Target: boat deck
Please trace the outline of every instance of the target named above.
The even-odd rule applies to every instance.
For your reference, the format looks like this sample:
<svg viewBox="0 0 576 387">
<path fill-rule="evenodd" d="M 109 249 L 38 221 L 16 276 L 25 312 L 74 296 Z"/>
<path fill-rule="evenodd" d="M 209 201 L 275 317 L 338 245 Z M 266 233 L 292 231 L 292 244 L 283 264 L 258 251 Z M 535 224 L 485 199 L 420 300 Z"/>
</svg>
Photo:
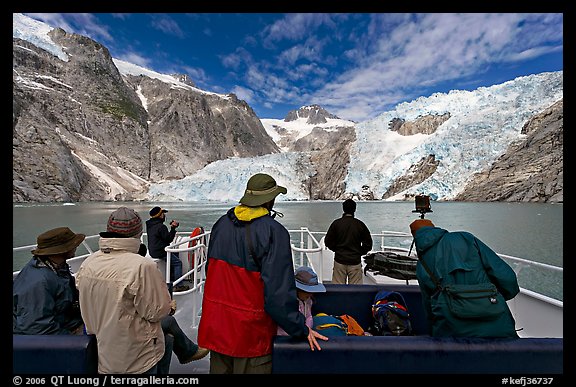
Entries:
<svg viewBox="0 0 576 387">
<path fill-rule="evenodd" d="M 180 364 L 175 354 L 173 352 L 170 370 L 170 374 L 178 375 L 179 374 L 209 374 L 210 364 L 210 354 L 202 359 L 185 364 Z M 198 331 L 197 328 L 191 328 L 184 326 L 179 322 L 182 329 L 193 342 L 197 343 L 197 335 Z M 368 273 L 368 276 L 363 276 L 364 280 L 364 284 L 369 285 L 373 284 L 377 281 L 372 274 Z M 400 280 L 388 279 L 395 283 L 406 283 L 404 280 Z M 332 281 L 323 281 L 324 284 L 330 284 Z M 178 313 L 175 316 L 178 321 Z"/>
<path fill-rule="evenodd" d="M 209 374 L 210 364 L 210 354 L 203 358 L 199 360 L 193 361 L 187 364 L 180 364 L 175 354 L 173 352 L 172 359 L 170 369 L 170 374 Z M 190 339 L 196 343 L 197 343 L 197 329 L 186 329 L 182 327 L 183 331 L 187 334 Z"/>
<path fill-rule="evenodd" d="M 559 347 L 562 353 L 563 321 L 563 302 L 521 287 L 521 291 L 513 300 L 507 301 L 516 320 L 519 335 L 538 343 L 543 343 L 557 352 Z M 177 310 L 175 316 L 181 328 L 193 341 L 197 343 L 197 329 L 201 312 L 202 292 L 205 279 L 203 268 L 205 264 L 209 231 L 204 236 L 194 237 L 203 242 L 190 247 L 190 238 L 185 238 L 167 249 L 167 257 L 169 252 L 180 252 L 183 263 L 189 267 L 182 267 L 186 273 L 181 280 L 194 284 L 189 291 L 176 292 L 172 295 L 177 302 Z M 333 253 L 324 247 L 322 239 L 318 241 L 315 234 L 304 228 L 300 230 L 292 231 L 300 234 L 298 246 L 292 245 L 294 263 L 295 267 L 305 265 L 313 267 L 322 283 L 330 286 L 333 262 Z M 56 358 L 49 352 L 54 344 L 49 342 L 31 343 L 14 335 L 14 343 L 19 344 L 19 361 L 22 369 L 37 371 L 42 370 L 53 360 L 63 369 L 68 369 L 70 365 L 59 356 Z M 173 353 L 169 374 L 176 375 L 209 374 L 210 364 L 210 354 L 202 359 L 182 365 Z M 84 343 L 69 342 L 69 347 L 54 346 L 55 352 L 70 350 L 63 354 L 80 368 L 88 366 L 91 371 L 95 365 L 86 360 L 81 355 L 93 356 L 93 349 L 81 347 Z M 276 338 L 275 343 L 279 356 L 287 355 L 292 366 L 292 357 L 301 362 L 308 354 L 305 343 L 299 343 L 302 348 L 295 348 L 293 343 L 287 346 L 281 339 Z M 368 272 L 364 277 L 364 285 L 391 286 L 417 285 L 417 280 L 407 281 L 383 276 Z M 529 267 L 534 267 L 562 275 L 562 268 L 556 267 L 509 256 L 500 255 L 512 261 L 516 272 Z M 93 252 L 89 246 L 85 246 L 87 250 L 69 261 L 72 271 L 76 272 L 83 259 Z M 400 254 L 411 255 L 407 249 L 385 246 L 382 239 L 380 251 L 396 251 Z M 325 355 L 334 350 L 339 350 L 343 343 L 338 343 L 336 339 L 331 345 L 327 344 Z M 157 260 L 159 268 L 165 277 L 168 278 L 165 261 Z M 429 342 L 419 337 L 423 350 L 431 346 Z M 29 250 L 35 246 L 14 247 L 14 251 Z M 94 241 L 98 240 L 98 234 L 85 238 Z M 393 233 L 387 237 L 406 236 L 401 233 Z M 357 370 L 365 370 L 365 365 L 359 364 Z M 530 351 L 543 352 L 539 349 L 530 347 Z M 189 252 L 194 252 L 195 259 L 190 259 Z M 369 308 L 370 300 L 365 300 L 365 307 Z M 342 299 L 338 298 L 337 305 L 341 307 Z M 361 354 L 367 349 L 358 347 Z M 375 346 L 370 346 L 370 351 L 376 351 Z M 326 360 L 334 366 L 333 359 Z M 389 346 L 389 339 L 382 339 Z M 356 298 L 358 289 L 353 291 Z M 282 373 L 283 367 L 276 369 Z M 347 307 L 342 313 L 348 313 Z M 42 361 L 30 361 L 42 358 Z M 528 344 L 532 345 L 530 340 L 526 340 Z M 355 338 L 344 338 L 349 341 Z M 17 270 L 12 277 L 18 275 Z M 349 290 L 347 285 L 342 288 Z M 379 356 L 380 352 L 373 352 Z M 355 300 L 354 305 L 358 306 Z"/>
</svg>

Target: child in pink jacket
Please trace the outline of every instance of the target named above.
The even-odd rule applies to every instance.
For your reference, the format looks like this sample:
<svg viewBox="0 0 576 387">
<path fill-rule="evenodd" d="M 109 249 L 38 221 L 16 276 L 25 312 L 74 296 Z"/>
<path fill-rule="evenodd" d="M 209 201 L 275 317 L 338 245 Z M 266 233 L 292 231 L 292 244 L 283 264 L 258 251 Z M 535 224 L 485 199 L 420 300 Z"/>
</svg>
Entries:
<svg viewBox="0 0 576 387">
<path fill-rule="evenodd" d="M 313 328 L 313 318 L 311 310 L 313 303 L 313 293 L 327 292 L 325 286 L 321 283 L 319 283 L 317 274 L 309 267 L 301 266 L 295 270 L 295 279 L 297 290 L 297 297 L 299 301 L 299 310 L 306 318 L 306 325 L 311 328 Z M 282 335 L 286 336 L 288 334 L 280 327 L 278 327 L 277 335 Z"/>
</svg>

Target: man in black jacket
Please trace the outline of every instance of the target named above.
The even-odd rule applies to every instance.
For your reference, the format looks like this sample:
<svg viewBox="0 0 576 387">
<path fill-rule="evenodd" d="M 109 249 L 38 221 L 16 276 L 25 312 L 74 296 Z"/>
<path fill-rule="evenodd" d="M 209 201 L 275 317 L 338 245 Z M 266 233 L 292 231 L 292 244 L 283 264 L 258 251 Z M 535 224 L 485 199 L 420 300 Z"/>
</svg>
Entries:
<svg viewBox="0 0 576 387">
<path fill-rule="evenodd" d="M 354 217 L 356 208 L 356 204 L 352 199 L 348 199 L 343 202 L 343 216 L 333 221 L 328 230 L 324 240 L 326 247 L 335 252 L 332 280 L 332 283 L 339 284 L 363 284 L 363 279 L 361 261 L 361 257 L 372 249 L 373 242 L 370 232 L 365 224 L 360 220 Z"/>
<path fill-rule="evenodd" d="M 148 249 L 151 257 L 166 261 L 166 252 L 164 249 L 171 244 L 176 235 L 176 230 L 179 225 L 178 221 L 172 220 L 170 223 L 170 232 L 164 223 L 166 219 L 165 213 L 169 211 L 156 206 L 149 211 L 150 219 L 146 221 L 146 227 L 148 242 Z M 171 252 L 170 261 L 170 281 L 173 282 L 182 276 L 182 262 L 179 257 L 178 253 Z M 179 284 L 178 286 L 174 287 L 174 291 L 181 291 L 190 290 L 188 285 Z"/>
</svg>

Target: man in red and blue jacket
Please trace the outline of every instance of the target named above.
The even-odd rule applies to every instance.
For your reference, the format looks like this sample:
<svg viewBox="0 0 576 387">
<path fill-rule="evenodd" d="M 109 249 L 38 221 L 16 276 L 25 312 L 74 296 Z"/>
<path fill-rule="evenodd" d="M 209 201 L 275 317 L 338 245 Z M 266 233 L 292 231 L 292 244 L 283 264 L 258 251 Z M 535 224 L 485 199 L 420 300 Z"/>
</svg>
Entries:
<svg viewBox="0 0 576 387">
<path fill-rule="evenodd" d="M 287 192 L 286 188 L 278 185 L 270 175 L 259 173 L 249 179 L 245 193 L 238 206 L 232 208 L 214 224 L 210 236 L 201 319 L 198 332 L 198 345 L 211 350 L 210 373 L 270 373 L 272 369 L 272 351 L 273 339 L 280 325 L 290 336 L 309 340 L 311 350 L 321 349 L 317 339 L 328 340 L 324 336 L 306 326 L 304 316 L 299 312 L 296 291 L 289 233 L 271 214 L 276 195 Z"/>
</svg>

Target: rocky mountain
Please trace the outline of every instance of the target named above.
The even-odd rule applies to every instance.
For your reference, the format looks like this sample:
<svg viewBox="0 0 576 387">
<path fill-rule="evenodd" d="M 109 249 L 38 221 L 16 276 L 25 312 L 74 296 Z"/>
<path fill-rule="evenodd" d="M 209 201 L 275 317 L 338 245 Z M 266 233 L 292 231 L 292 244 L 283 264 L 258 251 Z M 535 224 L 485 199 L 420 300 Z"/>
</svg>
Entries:
<svg viewBox="0 0 576 387">
<path fill-rule="evenodd" d="M 563 99 L 541 112 L 529 118 L 521 130 L 522 137 L 511 143 L 505 153 L 486 169 L 471 176 L 468 183 L 452 200 L 463 201 L 513 201 L 536 202 L 563 202 Z M 425 181 L 435 173 L 441 161 L 436 159 L 435 154 L 429 154 L 410 166 L 405 173 L 395 179 L 382 196 L 382 200 L 390 198 Z M 424 116 L 408 122 L 398 119 L 390 120 L 390 129 L 404 135 L 425 134 L 433 134 L 439 126 L 449 118 L 449 113 L 441 116 Z M 415 194 L 405 194 L 399 199 L 412 200 Z M 362 190 L 366 191 L 369 187 L 364 185 Z M 437 196 L 431 195 L 434 200 Z"/>
<path fill-rule="evenodd" d="M 224 96 L 196 91 L 190 88 L 176 87 L 160 80 L 141 75 L 126 74 L 124 80 L 129 86 L 140 95 L 148 115 L 148 132 L 151 140 L 146 150 L 150 155 L 150 168 L 148 180 L 155 181 L 179 179 L 191 174 L 212 162 L 231 157 L 250 157 L 279 152 L 278 148 L 266 133 L 261 123 L 249 105 L 232 94 Z"/>
<path fill-rule="evenodd" d="M 150 155 L 145 146 L 150 141 L 146 123 L 147 115 L 134 91 L 126 85 L 113 62 L 107 49 L 98 43 L 79 35 L 70 35 L 60 29 L 53 29 L 49 35 L 53 40 L 66 47 L 70 60 L 64 61 L 48 52 L 26 41 L 14 38 L 13 47 L 13 198 L 14 202 L 29 201 L 43 202 L 58 201 L 77 201 L 107 198 L 114 199 L 129 198 L 145 192 L 150 165 Z"/>
<path fill-rule="evenodd" d="M 219 94 L 198 89 L 187 74 L 161 74 L 111 57 L 106 47 L 88 38 L 56 29 L 26 25 L 32 21 L 15 17 L 13 48 L 13 202 L 53 202 L 101 200 L 226 200 L 235 199 L 244 188 L 247 173 L 271 170 L 289 190 L 286 200 L 341 199 L 351 197 L 361 200 L 409 200 L 417 193 L 427 193 L 435 200 L 563 202 L 563 129 L 562 72 L 538 74 L 473 91 L 452 91 L 447 94 L 439 93 L 400 105 L 371 120 L 358 123 L 341 119 L 315 104 L 290 111 L 284 119 L 259 119 L 249 105 L 232 94 Z M 40 38 L 21 34 L 27 28 L 48 31 Z"/>
<path fill-rule="evenodd" d="M 356 140 L 354 122 L 341 119 L 320 106 L 316 105 L 303 106 L 296 110 L 289 111 L 284 120 L 270 119 L 262 119 L 263 124 L 271 138 L 276 142 L 283 152 L 296 152 L 305 154 L 309 161 L 309 168 L 313 169 L 314 173 L 303 181 L 307 194 L 307 198 L 311 200 L 328 200 L 338 198 L 344 195 L 346 186 L 344 182 L 347 174 L 347 169 L 350 162 L 350 144 Z"/>
<path fill-rule="evenodd" d="M 84 36 L 68 33 L 61 29 L 51 29 L 47 36 L 64 54 L 57 55 L 26 40 L 13 38 L 13 202 L 85 201 L 90 200 L 129 200 L 145 198 L 150 182 L 182 178 L 214 161 L 236 156 L 250 157 L 279 152 L 279 148 L 267 134 L 261 122 L 249 106 L 232 94 L 222 95 L 197 90 L 187 76 L 177 75 L 168 81 L 140 74 L 132 74 L 133 65 L 120 70 L 124 63 L 114 61 L 106 47 Z"/>
<path fill-rule="evenodd" d="M 563 100 L 556 103 L 541 113 L 534 116 L 526 122 L 521 131 L 524 136 L 522 140 L 512 143 L 504 154 L 498 158 L 494 164 L 487 169 L 474 175 L 463 191 L 456 196 L 455 200 L 470 201 L 501 201 L 544 202 L 563 202 Z"/>
<path fill-rule="evenodd" d="M 312 105 L 304 106 L 296 110 L 290 110 L 284 120 L 285 122 L 289 122 L 297 120 L 300 118 L 305 118 L 307 124 L 315 125 L 316 124 L 323 124 L 328 122 L 327 119 L 339 119 L 337 116 L 330 113 L 320 106 L 316 104 Z"/>
<path fill-rule="evenodd" d="M 435 159 L 435 154 L 430 154 L 430 155 L 423 157 L 417 163 L 410 166 L 405 175 L 403 175 L 394 180 L 382 197 L 382 199 L 387 199 L 400 193 L 411 187 L 423 182 L 434 174 L 439 164 L 439 161 Z M 404 199 L 411 199 L 413 195 L 406 195 Z"/>
</svg>

